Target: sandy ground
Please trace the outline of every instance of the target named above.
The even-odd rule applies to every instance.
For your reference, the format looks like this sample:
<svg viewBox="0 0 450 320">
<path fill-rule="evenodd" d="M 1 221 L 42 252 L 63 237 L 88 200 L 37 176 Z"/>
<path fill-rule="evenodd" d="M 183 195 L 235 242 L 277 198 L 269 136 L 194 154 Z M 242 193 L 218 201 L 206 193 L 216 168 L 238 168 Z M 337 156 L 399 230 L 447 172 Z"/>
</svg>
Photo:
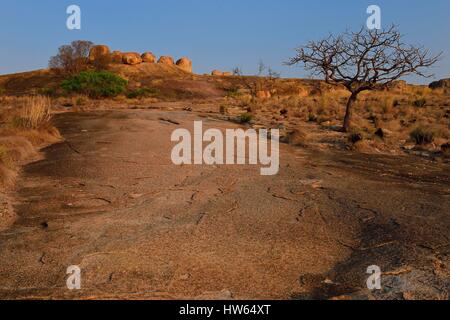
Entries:
<svg viewBox="0 0 450 320">
<path fill-rule="evenodd" d="M 130 110 L 66 114 L 58 115 L 56 123 L 66 141 L 45 149 L 45 159 L 28 165 L 19 181 L 15 207 L 18 218 L 12 227 L 0 233 L 0 298 L 165 299 L 201 298 L 216 299 L 320 299 L 339 298 L 412 299 L 417 298 L 444 299 L 449 297 L 450 277 L 450 186 L 448 165 L 411 157 L 373 156 L 339 152 L 316 153 L 283 145 L 281 149 L 281 170 L 277 176 L 261 176 L 257 166 L 174 166 L 170 160 L 172 131 L 179 127 L 192 128 L 194 120 L 203 120 L 205 128 L 230 128 L 236 125 L 187 112 Z M 73 264 L 82 269 L 82 289 L 70 292 L 66 286 L 66 268 Z M 383 272 L 381 292 L 366 289 L 367 266 L 378 265 Z M 181 125 L 158 120 L 162 117 L 173 120 Z"/>
</svg>

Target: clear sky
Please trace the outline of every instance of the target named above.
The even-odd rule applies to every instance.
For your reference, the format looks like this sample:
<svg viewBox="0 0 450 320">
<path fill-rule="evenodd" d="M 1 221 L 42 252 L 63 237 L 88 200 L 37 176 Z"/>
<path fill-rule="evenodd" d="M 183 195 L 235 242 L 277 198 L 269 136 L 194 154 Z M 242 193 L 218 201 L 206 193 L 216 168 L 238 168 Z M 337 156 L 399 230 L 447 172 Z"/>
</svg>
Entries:
<svg viewBox="0 0 450 320">
<path fill-rule="evenodd" d="M 299 68 L 283 66 L 283 62 L 294 53 L 293 49 L 309 40 L 321 38 L 331 32 L 338 33 L 347 29 L 357 29 L 366 23 L 368 5 L 375 4 L 382 8 L 382 25 L 397 24 L 409 43 L 425 45 L 435 52 L 444 51 L 444 58 L 432 72 L 439 78 L 450 77 L 450 0 L 344 0 L 317 0 L 313 1 L 293 0 L 119 0 L 20 0 L 8 1 L 2 0 L 0 9 L 0 74 L 31 70 L 46 67 L 49 57 L 55 54 L 59 46 L 79 39 L 90 40 L 98 44 L 108 44 L 112 49 L 124 51 L 151 51 L 158 55 L 187 56 L 193 60 L 195 73 L 208 73 L 214 69 L 229 70 L 238 65 L 246 73 L 255 73 L 259 59 L 286 77 L 303 77 L 307 75 Z M 82 12 L 82 29 L 69 31 L 66 27 L 66 8 L 72 4 L 80 5 Z M 417 77 L 408 80 L 418 82 Z"/>
</svg>

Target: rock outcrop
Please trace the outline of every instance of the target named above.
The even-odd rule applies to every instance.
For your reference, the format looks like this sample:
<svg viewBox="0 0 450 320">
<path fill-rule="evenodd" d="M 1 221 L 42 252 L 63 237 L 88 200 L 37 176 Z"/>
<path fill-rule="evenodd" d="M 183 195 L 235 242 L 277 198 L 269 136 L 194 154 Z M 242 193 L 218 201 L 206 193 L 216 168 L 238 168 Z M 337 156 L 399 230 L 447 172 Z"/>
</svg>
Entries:
<svg viewBox="0 0 450 320">
<path fill-rule="evenodd" d="M 97 45 L 92 47 L 89 53 L 89 60 L 92 62 L 110 54 L 110 50 L 108 46 L 104 45 Z"/>
<path fill-rule="evenodd" d="M 450 78 L 446 78 L 448 79 L 444 79 L 430 83 L 429 88 L 434 89 L 446 88 L 450 88 Z"/>
<path fill-rule="evenodd" d="M 223 76 L 224 74 L 222 71 L 218 70 L 213 70 L 211 73 L 212 76 Z"/>
<path fill-rule="evenodd" d="M 161 56 L 159 60 L 158 61 L 159 64 L 172 65 L 174 65 L 174 61 L 172 57 L 168 56 Z"/>
<path fill-rule="evenodd" d="M 135 52 L 130 52 L 128 53 L 124 53 L 122 56 L 122 61 L 124 64 L 133 65 L 139 64 L 142 63 L 142 59 L 140 54 Z"/>
<path fill-rule="evenodd" d="M 150 63 L 156 63 L 156 56 L 151 52 L 147 52 L 143 53 L 141 57 L 143 62 Z"/>
<path fill-rule="evenodd" d="M 141 54 L 136 52 L 127 52 L 123 53 L 120 51 L 115 51 L 111 52 L 108 46 L 104 45 L 95 45 L 90 49 L 89 56 L 89 60 L 93 65 L 102 63 L 103 64 L 108 64 L 113 63 L 120 64 L 135 65 L 143 63 L 157 63 L 166 65 L 175 66 L 187 72 L 192 73 L 192 62 L 188 57 L 183 57 L 176 61 L 170 56 L 161 56 L 158 61 L 157 58 L 152 52 L 148 51 Z M 219 74 L 223 76 L 223 73 Z"/>
<path fill-rule="evenodd" d="M 192 61 L 189 59 L 185 57 L 184 57 L 180 59 L 176 62 L 176 65 L 183 70 L 187 72 L 192 73 Z"/>
<path fill-rule="evenodd" d="M 213 70 L 211 73 L 212 76 L 231 76 L 234 75 L 230 72 L 223 72 L 219 70 Z"/>
</svg>

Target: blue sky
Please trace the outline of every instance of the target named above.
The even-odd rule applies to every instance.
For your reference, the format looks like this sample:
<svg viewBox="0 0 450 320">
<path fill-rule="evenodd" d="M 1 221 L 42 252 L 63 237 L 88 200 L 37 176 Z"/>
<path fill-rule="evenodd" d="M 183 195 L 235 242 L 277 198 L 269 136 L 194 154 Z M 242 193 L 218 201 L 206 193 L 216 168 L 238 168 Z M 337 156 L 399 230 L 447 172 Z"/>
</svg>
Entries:
<svg viewBox="0 0 450 320">
<path fill-rule="evenodd" d="M 367 18 L 366 9 L 369 4 L 377 4 L 382 8 L 382 25 L 397 24 L 409 43 L 425 45 L 435 52 L 444 51 L 445 57 L 433 71 L 437 78 L 450 77 L 450 0 L 371 0 L 319 0 L 313 1 L 291 0 L 137 0 L 130 1 L 104 0 L 17 0 L 2 2 L 0 9 L 0 74 L 31 70 L 46 67 L 49 57 L 57 51 L 58 46 L 80 39 L 90 40 L 99 44 L 107 44 L 113 49 L 124 51 L 151 51 L 158 55 L 187 56 L 193 60 L 195 73 L 206 73 L 214 69 L 229 70 L 236 66 L 241 67 L 245 73 L 256 73 L 258 60 L 263 61 L 286 77 L 303 77 L 307 75 L 299 68 L 283 66 L 283 62 L 294 53 L 293 48 L 310 40 L 317 39 L 331 33 L 338 33 L 347 29 L 356 29 L 365 24 Z M 82 12 L 82 30 L 69 31 L 66 27 L 66 8 L 72 4 L 80 5 Z M 409 78 L 413 82 L 430 82 L 414 78 Z"/>
</svg>

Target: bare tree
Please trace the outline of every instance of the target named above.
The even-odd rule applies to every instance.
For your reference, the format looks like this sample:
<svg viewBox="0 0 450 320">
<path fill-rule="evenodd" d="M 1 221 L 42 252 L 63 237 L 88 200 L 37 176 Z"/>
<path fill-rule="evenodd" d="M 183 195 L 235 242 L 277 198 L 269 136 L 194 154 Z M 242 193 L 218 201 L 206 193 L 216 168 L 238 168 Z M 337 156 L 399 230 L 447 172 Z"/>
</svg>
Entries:
<svg viewBox="0 0 450 320">
<path fill-rule="evenodd" d="M 74 41 L 69 45 L 65 45 L 61 46 L 58 50 L 58 54 L 50 58 L 49 64 L 49 68 L 59 70 L 67 74 L 75 74 L 80 72 L 84 70 L 88 67 L 88 62 L 89 52 L 94 43 L 87 41 L 77 40 L 79 41 Z"/>
<path fill-rule="evenodd" d="M 324 77 L 327 83 L 345 86 L 351 93 L 347 103 L 343 131 L 347 132 L 351 123 L 353 105 L 356 101 L 359 93 L 369 90 L 380 90 L 388 87 L 394 82 L 407 75 L 414 74 L 425 77 L 432 77 L 423 73 L 422 69 L 432 66 L 439 60 L 442 54 L 432 55 L 428 49 L 403 43 L 402 36 L 394 25 L 384 30 L 368 30 L 363 28 L 357 32 L 346 32 L 338 36 L 332 35 L 325 39 L 318 41 L 311 41 L 306 45 L 296 49 L 297 55 L 288 61 L 288 65 L 304 64 L 305 69 L 311 71 L 314 76 Z"/>
<path fill-rule="evenodd" d="M 235 67 L 232 72 L 234 76 L 242 76 L 243 73 L 240 67 Z"/>
</svg>

